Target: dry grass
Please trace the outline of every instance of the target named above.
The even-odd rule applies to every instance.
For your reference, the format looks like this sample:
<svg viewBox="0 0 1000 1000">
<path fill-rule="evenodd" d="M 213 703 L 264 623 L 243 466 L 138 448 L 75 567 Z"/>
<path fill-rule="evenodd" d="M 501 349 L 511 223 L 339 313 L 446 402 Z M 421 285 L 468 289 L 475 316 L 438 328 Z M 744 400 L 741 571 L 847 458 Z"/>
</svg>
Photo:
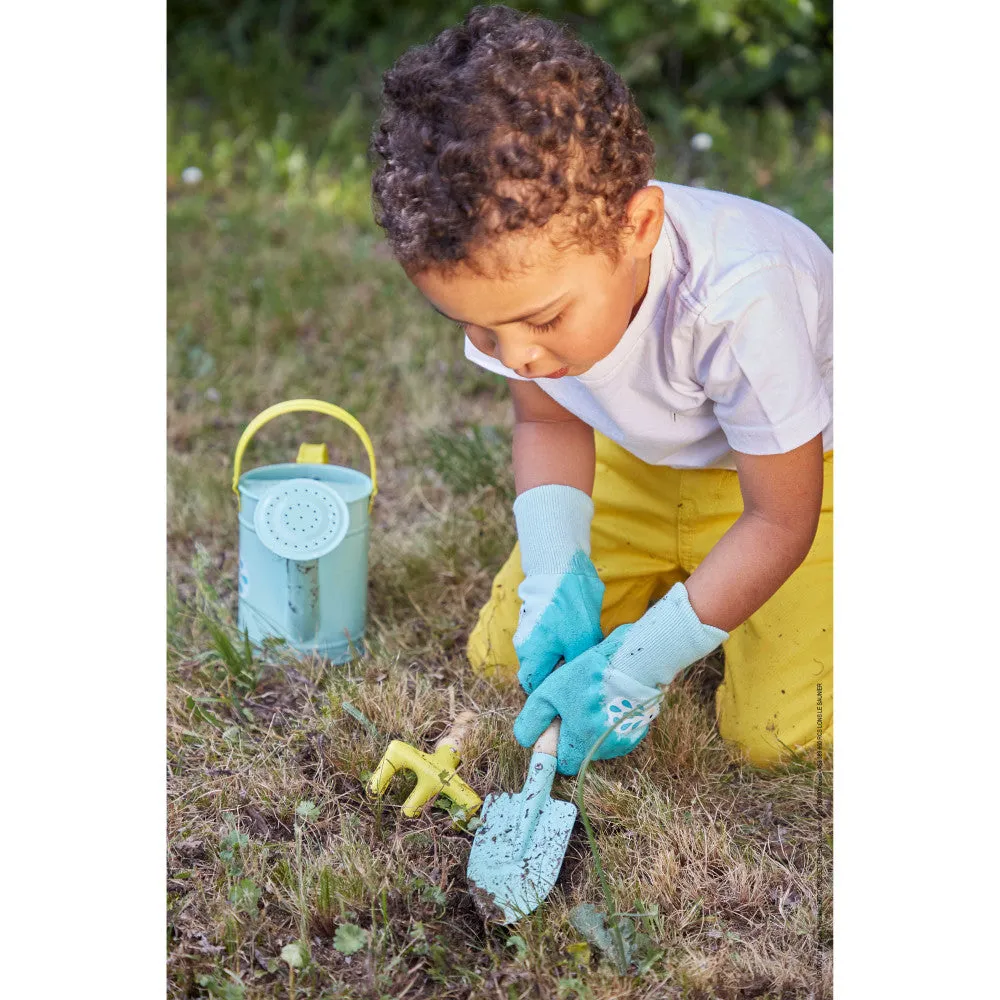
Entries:
<svg viewBox="0 0 1000 1000">
<path fill-rule="evenodd" d="M 514 539 L 505 449 L 511 420 L 502 384 L 463 362 L 459 335 L 425 308 L 370 234 L 354 232 L 311 206 L 184 195 L 170 205 L 169 593 L 170 619 L 168 762 L 168 996 L 225 998 L 612 997 L 806 997 L 830 994 L 830 772 L 817 801 L 817 771 L 809 759 L 766 773 L 737 760 L 716 736 L 710 704 L 719 664 L 704 662 L 671 687 L 667 705 L 646 744 L 624 760 L 594 765 L 585 780 L 585 801 L 615 907 L 634 918 L 644 938 L 638 965 L 622 976 L 607 957 L 583 948 L 567 916 L 577 902 L 606 906 L 584 832 L 577 824 L 559 883 L 547 903 L 513 930 L 485 929 L 467 893 L 464 875 L 470 840 L 439 807 L 412 821 L 400 816 L 401 786 L 379 804 L 364 796 L 363 781 L 392 737 L 429 748 L 456 709 L 473 708 L 479 720 L 464 752 L 462 774 L 479 792 L 520 787 L 527 755 L 510 736 L 520 693 L 471 676 L 464 662 L 464 640 Z M 246 421 L 268 404 L 295 396 L 324 397 L 354 412 L 370 430 L 379 461 L 380 490 L 372 531 L 368 657 L 341 668 L 268 652 L 242 679 L 226 666 L 204 617 L 230 624 L 235 610 L 236 519 L 228 482 L 232 450 Z M 300 440 L 328 440 L 334 462 L 365 468 L 364 453 L 350 433 L 319 418 L 295 417 L 268 426 L 250 451 L 250 464 L 291 459 Z M 355 923 L 366 932 L 363 947 L 347 956 L 333 945 L 338 926 Z M 306 942 L 310 958 L 291 983 L 281 949 L 298 939 Z M 376 737 L 341 707 L 347 699 L 379 729 Z M 473 426 L 499 428 L 476 442 L 463 434 Z M 570 798 L 574 782 L 559 778 L 555 794 Z"/>
</svg>

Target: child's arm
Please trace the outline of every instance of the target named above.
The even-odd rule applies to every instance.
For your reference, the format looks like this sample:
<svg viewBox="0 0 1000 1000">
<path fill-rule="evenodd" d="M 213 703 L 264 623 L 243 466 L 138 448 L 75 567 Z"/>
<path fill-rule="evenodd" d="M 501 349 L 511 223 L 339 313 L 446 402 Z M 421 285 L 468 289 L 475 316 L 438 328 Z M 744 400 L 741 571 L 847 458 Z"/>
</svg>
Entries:
<svg viewBox="0 0 1000 1000">
<path fill-rule="evenodd" d="M 658 711 L 657 690 L 680 670 L 711 651 L 773 594 L 805 557 L 815 533 L 822 497 L 822 438 L 819 434 L 809 442 L 783 455 L 761 456 L 738 454 L 737 463 L 745 511 L 684 584 L 678 583 L 634 624 L 622 625 L 597 645 L 550 676 L 532 693 L 514 725 L 515 738 L 529 747 L 557 714 L 563 719 L 558 752 L 560 772 L 576 774 L 589 750 L 603 739 L 594 756 L 600 760 L 628 753 L 644 735 Z M 618 717 L 624 720 L 608 737 L 603 735 Z M 628 715 L 641 707 L 646 710 L 638 717 Z"/>
<path fill-rule="evenodd" d="M 520 495 L 529 489 L 546 484 L 561 484 L 579 489 L 588 495 L 592 495 L 595 470 L 594 430 L 559 404 L 533 383 L 508 379 L 515 411 L 515 425 L 513 439 L 513 460 L 516 493 Z"/>
<path fill-rule="evenodd" d="M 604 588 L 590 559 L 590 530 L 593 513 L 592 494 L 595 466 L 593 430 L 546 395 L 539 387 L 529 382 L 509 380 L 515 407 L 513 458 L 517 496 L 513 506 L 524 578 L 517 591 L 522 601 L 519 623 L 512 640 L 520 665 L 518 679 L 529 694 L 546 678 L 561 658 L 570 661 L 602 640 L 600 617 Z"/>
<path fill-rule="evenodd" d="M 726 532 L 685 582 L 691 606 L 702 622 L 730 632 L 761 607 L 804 560 L 815 535 L 820 513 L 823 484 L 823 455 L 822 435 L 785 454 L 760 456 L 734 453 L 745 510 L 731 528 Z"/>
</svg>

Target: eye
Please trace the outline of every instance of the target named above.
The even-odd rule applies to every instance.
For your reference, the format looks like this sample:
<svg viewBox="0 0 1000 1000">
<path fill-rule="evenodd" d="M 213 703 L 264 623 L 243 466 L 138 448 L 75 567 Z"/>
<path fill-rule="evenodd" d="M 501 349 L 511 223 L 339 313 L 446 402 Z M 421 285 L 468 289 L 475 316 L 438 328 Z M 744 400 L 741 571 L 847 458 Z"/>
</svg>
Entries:
<svg viewBox="0 0 1000 1000">
<path fill-rule="evenodd" d="M 551 320 L 544 324 L 536 325 L 532 325 L 533 329 L 541 333 L 544 333 L 552 330 L 560 323 L 564 314 L 560 313 Z"/>
<path fill-rule="evenodd" d="M 466 323 L 457 323 L 457 325 L 469 338 L 477 349 L 486 354 L 491 356 L 495 355 L 495 338 L 489 335 L 484 336 L 482 331 L 472 324 Z"/>
</svg>

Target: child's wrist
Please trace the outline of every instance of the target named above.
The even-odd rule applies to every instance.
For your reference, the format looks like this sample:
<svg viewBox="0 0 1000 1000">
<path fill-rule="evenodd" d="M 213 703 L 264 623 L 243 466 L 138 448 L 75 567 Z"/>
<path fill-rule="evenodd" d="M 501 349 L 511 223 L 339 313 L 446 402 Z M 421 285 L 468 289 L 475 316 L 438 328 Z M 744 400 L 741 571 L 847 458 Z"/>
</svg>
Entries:
<svg viewBox="0 0 1000 1000">
<path fill-rule="evenodd" d="M 565 573 L 572 558 L 579 551 L 590 556 L 590 530 L 594 512 L 592 498 L 577 488 L 560 484 L 548 484 L 528 489 L 516 498 L 513 509 L 521 549 L 522 567 L 526 575 Z"/>
<path fill-rule="evenodd" d="M 707 655 L 730 636 L 727 632 L 702 622 L 694 611 L 683 583 L 677 583 L 632 626 L 613 658 L 615 667 L 651 686 L 669 683 L 679 671 Z"/>
</svg>

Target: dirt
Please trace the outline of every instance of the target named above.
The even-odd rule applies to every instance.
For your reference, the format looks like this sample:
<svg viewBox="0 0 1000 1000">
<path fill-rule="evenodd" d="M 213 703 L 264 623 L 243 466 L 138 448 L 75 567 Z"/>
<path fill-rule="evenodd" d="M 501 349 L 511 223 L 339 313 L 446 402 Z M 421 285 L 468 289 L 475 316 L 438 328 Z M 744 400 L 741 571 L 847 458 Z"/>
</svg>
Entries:
<svg viewBox="0 0 1000 1000">
<path fill-rule="evenodd" d="M 505 914 L 502 908 L 497 904 L 493 895 L 471 881 L 468 884 L 470 895 L 484 923 L 505 923 Z"/>
</svg>

